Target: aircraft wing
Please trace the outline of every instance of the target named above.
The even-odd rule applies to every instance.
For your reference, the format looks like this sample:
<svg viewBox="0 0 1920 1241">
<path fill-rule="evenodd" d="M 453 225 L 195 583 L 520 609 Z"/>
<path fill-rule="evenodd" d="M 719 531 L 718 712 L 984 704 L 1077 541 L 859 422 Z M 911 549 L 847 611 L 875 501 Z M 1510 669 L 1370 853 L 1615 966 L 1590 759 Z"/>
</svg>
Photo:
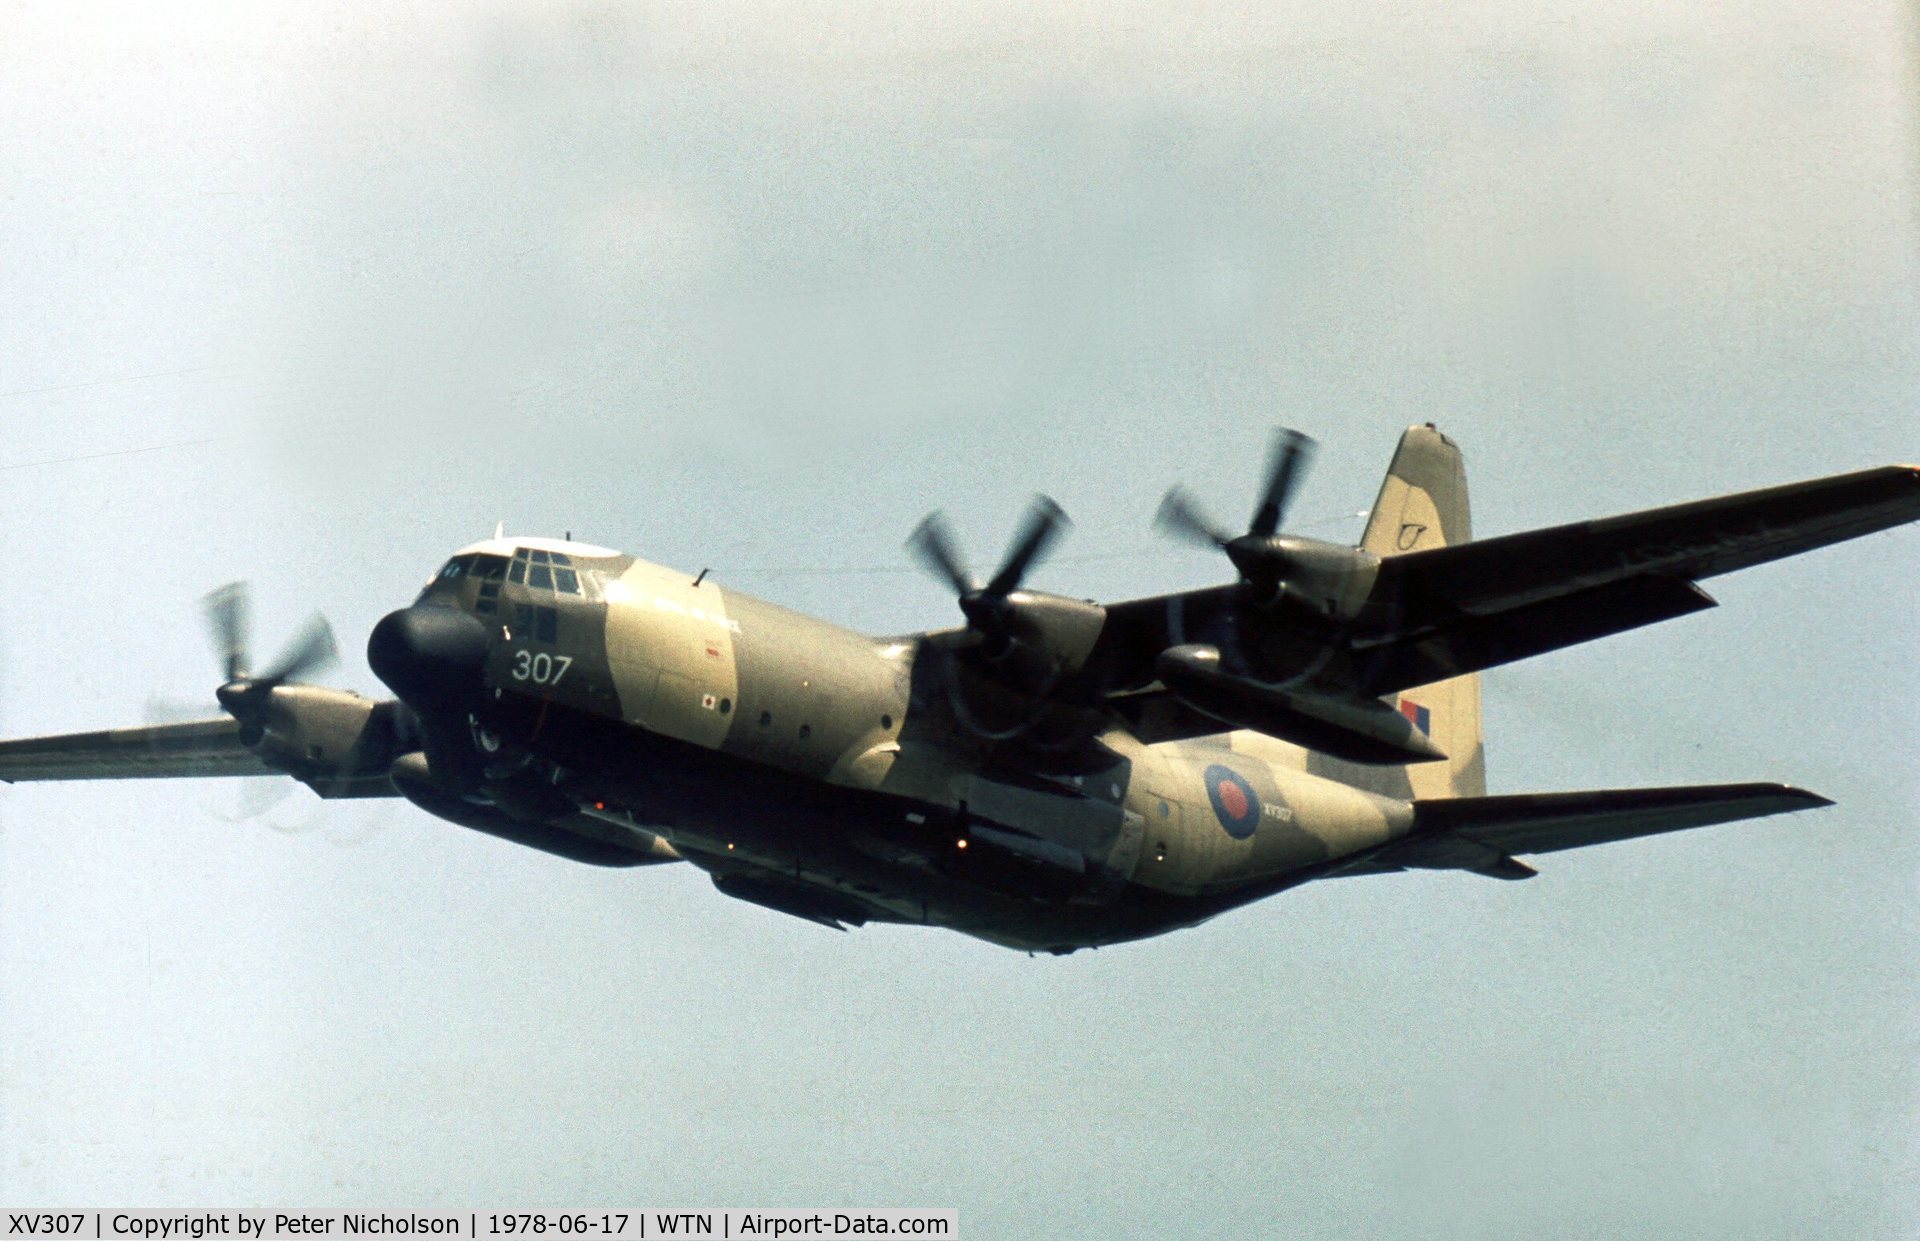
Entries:
<svg viewBox="0 0 1920 1241">
<path fill-rule="evenodd" d="M 0 742 L 0 782 L 176 777 L 255 776 L 284 774 L 265 764 L 239 740 L 237 721 L 225 717 L 211 720 L 17 739 Z"/>
<path fill-rule="evenodd" d="M 1389 693 L 1711 607 L 1713 602 L 1693 582 L 1920 519 L 1920 468 L 1889 466 L 1618 516 L 1386 557 L 1355 630 L 1354 653 L 1368 696 Z"/>
<path fill-rule="evenodd" d="M 1358 874 L 1408 869 L 1465 869 L 1502 878 L 1526 878 L 1532 869 L 1514 861 L 1512 855 L 1544 853 L 1715 824 L 1829 806 L 1832 801 L 1805 790 L 1775 782 L 1474 797 L 1415 801 L 1413 827 L 1406 837 L 1356 858 L 1354 865 L 1337 873 Z"/>
<path fill-rule="evenodd" d="M 1345 667 L 1346 692 L 1361 698 L 1378 697 L 1713 607 L 1714 602 L 1695 581 L 1920 520 L 1920 467 L 1888 466 L 1651 510 L 1384 557 L 1365 603 L 1350 623 L 1327 635 L 1333 667 Z M 1219 729 L 1168 710 L 1151 665 L 1161 650 L 1184 641 L 1220 642 L 1237 627 L 1272 623 L 1260 614 L 1238 611 L 1235 587 L 1217 587 L 1108 605 L 1106 626 L 1088 663 L 1108 690 L 1108 701 L 1160 741 Z"/>
</svg>

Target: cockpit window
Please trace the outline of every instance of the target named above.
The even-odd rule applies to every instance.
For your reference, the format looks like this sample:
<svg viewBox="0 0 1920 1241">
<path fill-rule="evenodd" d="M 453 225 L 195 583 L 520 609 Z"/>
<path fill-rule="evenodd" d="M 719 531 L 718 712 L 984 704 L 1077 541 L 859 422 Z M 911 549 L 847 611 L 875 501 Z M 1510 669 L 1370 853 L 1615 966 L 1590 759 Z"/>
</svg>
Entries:
<svg viewBox="0 0 1920 1241">
<path fill-rule="evenodd" d="M 506 556 L 480 553 L 469 553 L 453 557 L 427 582 L 421 593 L 423 599 L 431 594 L 447 602 L 458 602 L 467 598 L 466 580 L 471 579 L 479 586 L 471 604 L 480 613 L 496 612 L 496 601 L 510 564 Z"/>
<path fill-rule="evenodd" d="M 531 588 L 580 595 L 584 593 L 579 573 L 573 568 L 570 556 L 564 553 L 525 548 L 516 549 L 506 573 L 507 579 L 516 583 L 524 583 Z"/>
</svg>

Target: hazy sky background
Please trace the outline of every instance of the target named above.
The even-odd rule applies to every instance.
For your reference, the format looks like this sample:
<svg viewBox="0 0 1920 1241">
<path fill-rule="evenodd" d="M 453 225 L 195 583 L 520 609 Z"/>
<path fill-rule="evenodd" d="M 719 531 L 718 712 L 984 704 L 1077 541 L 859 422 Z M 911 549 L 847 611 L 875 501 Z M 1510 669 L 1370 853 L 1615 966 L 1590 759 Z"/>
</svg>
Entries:
<svg viewBox="0 0 1920 1241">
<path fill-rule="evenodd" d="M 140 722 L 149 695 L 209 702 L 217 677 L 198 597 L 236 576 L 255 581 L 262 657 L 318 606 L 346 650 L 328 682 L 373 692 L 363 635 L 455 546 L 492 531 L 567 531 L 880 633 L 952 623 L 953 603 L 906 566 L 898 544 L 926 509 L 945 506 L 980 563 L 991 562 L 1032 490 L 1056 495 L 1079 525 L 1036 586 L 1111 599 L 1218 581 L 1226 566 L 1152 537 L 1153 506 L 1176 478 L 1234 516 L 1249 508 L 1271 425 L 1299 425 L 1323 445 L 1296 511 L 1306 533 L 1352 538 L 1400 429 L 1432 419 L 1465 447 L 1483 535 L 1920 456 L 1920 63 L 1909 6 L 1890 4 L 1258 4 L 962 4 L 13 4 L 0 13 L 0 508 L 0 729 L 19 734 Z M 1710 583 L 1721 610 L 1493 673 L 1486 683 L 1492 791 L 1783 778 L 1837 798 L 1835 810 L 1551 857 L 1526 885 L 1434 874 L 1322 883 L 1163 939 L 1051 961 L 910 928 L 837 934 L 719 896 L 691 867 L 609 874 L 516 849 L 395 804 L 323 806 L 303 791 L 246 822 L 234 781 L 0 789 L 0 1201 L 77 1206 L 953 1205 L 976 1236 L 1893 1236 L 1920 1232 L 1920 944 L 1913 529 Z"/>
</svg>

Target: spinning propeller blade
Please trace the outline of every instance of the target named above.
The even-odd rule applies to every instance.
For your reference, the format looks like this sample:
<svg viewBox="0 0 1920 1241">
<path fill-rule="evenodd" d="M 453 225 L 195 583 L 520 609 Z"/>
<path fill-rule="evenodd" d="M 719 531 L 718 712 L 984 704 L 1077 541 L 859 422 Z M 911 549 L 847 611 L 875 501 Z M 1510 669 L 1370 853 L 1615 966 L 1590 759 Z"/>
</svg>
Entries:
<svg viewBox="0 0 1920 1241">
<path fill-rule="evenodd" d="M 203 601 L 206 618 L 217 654 L 221 657 L 226 680 L 231 682 L 243 679 L 250 661 L 249 653 L 250 607 L 249 592 L 244 582 L 232 582 L 208 594 Z"/>
<path fill-rule="evenodd" d="M 1047 495 L 1037 495 L 1034 500 L 1021 529 L 1000 568 L 986 586 L 984 592 L 987 596 L 1003 598 L 1018 589 L 1027 571 L 1050 550 L 1051 546 L 1071 523 L 1059 505 Z"/>
<path fill-rule="evenodd" d="M 1293 495 L 1312 456 L 1316 442 L 1300 431 L 1282 427 L 1276 435 L 1269 462 L 1266 486 L 1246 532 L 1237 536 L 1209 519 L 1181 486 L 1171 487 L 1164 497 L 1154 523 L 1161 532 L 1191 543 L 1213 546 L 1227 553 L 1244 579 L 1259 578 L 1270 586 L 1284 581 L 1294 570 L 1292 556 L 1279 532 Z"/>
<path fill-rule="evenodd" d="M 259 717 L 273 689 L 331 664 L 337 657 L 337 648 L 330 628 L 322 616 L 315 614 L 300 629 L 286 651 L 264 673 L 250 675 L 250 591 L 245 582 L 233 582 L 207 595 L 204 604 L 209 628 L 227 678 L 215 694 L 223 708 L 243 724 L 259 728 Z"/>
<path fill-rule="evenodd" d="M 1283 428 L 1277 438 L 1270 458 L 1268 486 L 1250 524 L 1248 534 L 1267 539 L 1277 533 L 1300 473 L 1310 460 L 1316 442 L 1298 430 Z"/>
<path fill-rule="evenodd" d="M 276 685 L 295 680 L 334 663 L 337 659 L 337 647 L 330 627 L 322 615 L 316 613 L 307 620 L 286 651 L 270 670 L 255 678 L 256 683 Z"/>
<path fill-rule="evenodd" d="M 936 512 L 923 519 L 905 544 L 923 568 L 953 588 L 970 629 L 982 638 L 991 640 L 1002 652 L 1014 632 L 1016 608 L 1009 598 L 1018 590 L 1027 573 L 1040 562 L 1071 523 L 1059 505 L 1048 496 L 1036 496 L 999 568 L 984 587 L 973 577 L 942 514 Z"/>
<path fill-rule="evenodd" d="M 1176 485 L 1170 489 L 1163 498 L 1155 520 L 1156 528 L 1170 535 L 1198 545 L 1223 549 L 1233 537 L 1230 532 L 1216 524 L 1201 511 L 1184 489 Z"/>
<path fill-rule="evenodd" d="M 942 513 L 935 511 L 924 518 L 909 537 L 905 545 L 928 573 L 947 582 L 958 595 L 967 595 L 978 589 L 958 550 L 956 542 Z"/>
</svg>

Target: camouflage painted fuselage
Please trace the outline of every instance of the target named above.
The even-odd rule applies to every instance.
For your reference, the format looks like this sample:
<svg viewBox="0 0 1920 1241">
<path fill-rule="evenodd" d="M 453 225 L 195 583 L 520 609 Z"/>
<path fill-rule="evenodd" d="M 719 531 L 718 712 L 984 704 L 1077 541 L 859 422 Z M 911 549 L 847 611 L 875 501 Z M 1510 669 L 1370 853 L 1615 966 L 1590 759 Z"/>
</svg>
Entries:
<svg viewBox="0 0 1920 1241">
<path fill-rule="evenodd" d="M 1412 816 L 1408 802 L 1309 773 L 1306 752 L 1247 733 L 1145 747 L 1118 723 L 1099 728 L 1091 753 L 1070 775 L 1035 776 L 1026 764 L 996 769 L 994 736 L 966 714 L 965 670 L 937 635 L 879 640 L 609 550 L 550 540 L 494 540 L 461 550 L 420 599 L 479 613 L 491 632 L 486 681 L 490 700 L 473 725 L 496 802 L 625 842 L 649 833 L 713 876 L 721 891 L 821 922 L 893 921 L 949 927 L 1018 949 L 1060 951 L 1132 939 L 1179 927 L 1322 874 L 1337 860 L 1407 832 Z"/>
<path fill-rule="evenodd" d="M 382 702 L 299 681 L 333 645 L 317 622 L 266 672 L 248 670 L 244 591 L 230 586 L 208 600 L 226 671 L 220 719 L 0 741 L 0 781 L 288 774 L 328 798 L 401 796 L 453 823 L 581 862 L 630 866 L 687 859 L 733 897 L 835 927 L 885 921 L 947 927 L 1014 948 L 1058 952 L 1156 935 L 1313 879 L 1429 868 L 1524 880 L 1527 856 L 1830 805 L 1818 793 L 1769 782 L 1487 795 L 1481 723 L 1480 670 L 1711 608 L 1699 580 L 1920 519 L 1920 468 L 1894 465 L 1474 542 L 1460 450 L 1429 423 L 1404 433 L 1356 547 L 1280 534 L 1277 520 L 1303 437 L 1282 434 L 1261 504 L 1243 536 L 1210 524 L 1176 491 L 1163 507 L 1173 525 L 1224 551 L 1239 575 L 1234 583 L 1104 604 L 1022 589 L 1021 580 L 1065 522 L 1056 505 L 1039 498 L 996 574 L 976 584 L 937 515 L 922 522 L 908 546 L 956 591 L 965 627 L 878 640 L 601 547 L 499 536 L 456 553 L 415 603 L 385 615 L 368 636 L 368 663 L 397 697 Z"/>
</svg>

